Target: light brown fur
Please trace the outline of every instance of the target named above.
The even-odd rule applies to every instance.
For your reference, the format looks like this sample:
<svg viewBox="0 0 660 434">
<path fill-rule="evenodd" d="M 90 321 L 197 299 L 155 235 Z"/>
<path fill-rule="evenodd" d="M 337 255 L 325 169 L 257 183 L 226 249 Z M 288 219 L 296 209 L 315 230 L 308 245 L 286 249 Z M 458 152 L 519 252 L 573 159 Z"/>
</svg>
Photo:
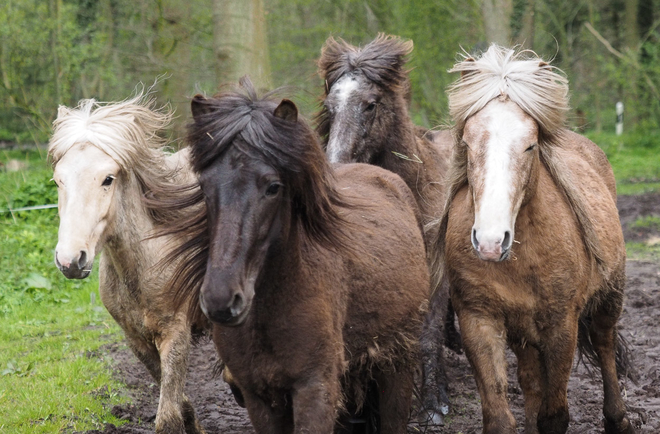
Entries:
<svg viewBox="0 0 660 434">
<path fill-rule="evenodd" d="M 633 433 L 634 429 L 626 417 L 617 379 L 617 340 L 616 323 L 621 312 L 625 274 L 625 248 L 617 210 L 613 173 L 603 153 L 594 143 L 555 124 L 542 123 L 548 119 L 564 119 L 556 112 L 539 119 L 525 112 L 520 113 L 536 123 L 538 146 L 525 153 L 530 168 L 523 174 L 514 172 L 524 157 L 522 150 L 513 158 L 514 186 L 520 205 L 515 221 L 515 241 L 508 259 L 497 262 L 482 261 L 475 253 L 470 237 L 475 215 L 475 208 L 482 186 L 470 179 L 470 172 L 479 172 L 478 158 L 470 160 L 482 138 L 487 125 L 480 116 L 481 108 L 467 118 L 457 117 L 456 140 L 447 208 L 440 227 L 441 261 L 452 286 L 452 299 L 458 315 L 466 353 L 473 367 L 482 402 L 484 433 L 516 433 L 515 421 L 508 407 L 505 350 L 507 344 L 513 348 L 519 360 L 518 375 L 525 396 L 526 434 L 565 433 L 569 420 L 566 391 L 576 345 L 594 350 L 602 372 L 605 394 L 604 412 L 606 433 Z M 504 92 L 495 98 L 505 109 L 513 103 Z M 457 70 L 466 71 L 472 82 L 477 80 L 478 70 L 470 76 L 469 60 Z M 535 58 L 538 70 L 546 66 Z M 461 98 L 457 93 L 450 93 L 450 98 Z M 524 67 L 533 75 L 537 69 Z"/>
<path fill-rule="evenodd" d="M 164 289 L 172 272 L 155 267 L 168 246 L 179 244 L 183 241 L 173 236 L 146 240 L 155 227 L 155 218 L 165 216 L 143 204 L 143 196 L 151 185 L 170 186 L 189 183 L 191 175 L 187 149 L 169 157 L 161 148 L 162 143 L 157 135 L 169 122 L 170 114 L 153 109 L 153 101 L 139 96 L 123 103 L 101 105 L 92 100 L 83 101 L 78 109 L 61 108 L 49 153 L 54 162 L 55 180 L 59 184 L 61 225 L 58 246 L 71 245 L 71 237 L 82 237 L 82 244 L 66 250 L 86 250 L 90 257 L 84 267 L 91 271 L 94 256 L 101 251 L 99 292 L 104 305 L 123 330 L 130 348 L 160 386 L 160 399 L 155 423 L 158 434 L 198 434 L 204 432 L 184 391 L 188 356 L 193 337 L 191 331 L 198 333 L 209 326 L 204 322 L 192 322 L 187 307 L 176 309 Z M 101 183 L 108 173 L 102 172 L 83 179 L 76 175 L 81 170 L 92 170 L 102 162 L 109 168 L 116 168 L 114 182 L 101 188 Z M 83 217 L 94 212 L 99 214 L 100 223 L 91 230 L 97 237 L 86 242 Z M 91 210 L 92 200 L 85 200 L 86 188 L 94 196 L 105 196 L 106 209 Z M 70 272 L 67 258 L 65 271 Z M 85 277 L 88 272 L 73 277 Z M 79 207 L 78 213 L 72 207 Z"/>
</svg>

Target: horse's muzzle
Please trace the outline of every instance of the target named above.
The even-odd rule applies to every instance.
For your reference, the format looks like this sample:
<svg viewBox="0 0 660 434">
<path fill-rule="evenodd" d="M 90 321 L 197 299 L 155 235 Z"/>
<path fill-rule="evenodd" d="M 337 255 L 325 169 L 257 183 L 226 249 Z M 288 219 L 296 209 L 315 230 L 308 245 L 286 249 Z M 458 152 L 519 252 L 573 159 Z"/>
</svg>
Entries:
<svg viewBox="0 0 660 434">
<path fill-rule="evenodd" d="M 240 293 L 234 293 L 229 303 L 216 303 L 213 296 L 205 298 L 204 291 L 200 294 L 200 307 L 205 315 L 214 323 L 225 326 L 241 326 L 245 321 L 249 312 L 251 303 L 245 301 L 244 295 Z"/>
<path fill-rule="evenodd" d="M 63 263 L 60 262 L 57 250 L 55 253 L 55 264 L 65 277 L 69 279 L 83 279 L 89 276 L 92 270 L 93 263 L 90 261 L 88 264 L 88 256 L 86 250 L 81 250 L 78 256 L 70 261 Z"/>
</svg>

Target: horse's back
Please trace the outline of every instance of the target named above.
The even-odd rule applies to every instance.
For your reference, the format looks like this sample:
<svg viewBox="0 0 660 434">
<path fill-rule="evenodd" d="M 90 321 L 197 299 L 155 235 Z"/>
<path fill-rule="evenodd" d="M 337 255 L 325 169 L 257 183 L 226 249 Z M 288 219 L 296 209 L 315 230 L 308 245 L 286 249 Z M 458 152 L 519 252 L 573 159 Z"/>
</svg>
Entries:
<svg viewBox="0 0 660 434">
<path fill-rule="evenodd" d="M 407 225 L 413 220 L 419 230 L 423 224 L 422 217 L 413 194 L 401 177 L 392 172 L 376 166 L 358 163 L 337 166 L 335 172 L 338 179 L 338 188 L 344 193 L 357 200 L 359 211 L 350 213 L 366 216 L 370 216 L 366 218 L 385 218 L 386 224 L 393 223 L 395 219 L 401 219 L 398 223 Z"/>
<path fill-rule="evenodd" d="M 445 172 L 447 169 L 452 155 L 454 144 L 454 139 L 452 131 L 448 129 L 434 130 L 426 130 L 418 127 L 417 132 L 418 137 L 423 138 L 429 141 L 435 150 L 441 162 L 444 162 Z"/>
<path fill-rule="evenodd" d="M 625 247 L 622 230 L 616 205 L 616 188 L 614 174 L 605 154 L 597 145 L 585 137 L 569 131 L 563 131 L 562 136 L 562 143 L 557 148 L 557 152 L 570 171 L 574 187 L 580 192 L 584 199 L 584 205 L 596 232 L 603 257 L 609 268 L 619 269 L 625 266 Z"/>
<path fill-rule="evenodd" d="M 357 258 L 348 260 L 346 269 L 349 288 L 349 301 L 347 321 L 344 330 L 346 334 L 345 342 L 350 345 L 349 351 L 363 354 L 372 361 L 400 359 L 397 363 L 414 363 L 422 313 L 429 290 L 429 278 L 424 245 L 421 229 L 421 218 L 411 191 L 398 175 L 375 166 L 360 164 L 348 164 L 337 167 L 338 188 L 355 206 L 347 211 L 345 217 L 351 225 L 351 237 L 356 247 Z M 378 336 L 378 349 L 368 347 L 374 336 Z"/>
<path fill-rule="evenodd" d="M 563 134 L 564 139 L 568 145 L 567 148 L 582 156 L 589 165 L 598 175 L 606 186 L 616 203 L 616 184 L 614 174 L 606 155 L 599 146 L 587 138 L 567 129 Z"/>
<path fill-rule="evenodd" d="M 178 183 L 183 184 L 191 183 L 196 181 L 190 165 L 190 149 L 186 147 L 173 154 L 168 156 L 165 160 L 168 168 L 176 173 L 176 179 Z"/>
</svg>

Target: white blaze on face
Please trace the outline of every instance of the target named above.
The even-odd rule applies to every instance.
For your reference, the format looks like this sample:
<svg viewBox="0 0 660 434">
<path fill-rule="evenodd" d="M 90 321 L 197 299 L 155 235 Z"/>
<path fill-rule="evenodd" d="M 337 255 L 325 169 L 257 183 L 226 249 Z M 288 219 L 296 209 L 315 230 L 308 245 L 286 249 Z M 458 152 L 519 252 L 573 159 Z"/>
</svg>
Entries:
<svg viewBox="0 0 660 434">
<path fill-rule="evenodd" d="M 358 82 L 353 76 L 345 76 L 334 84 L 331 90 L 330 96 L 335 99 L 337 104 L 334 111 L 334 123 L 331 127 L 328 141 L 327 150 L 328 159 L 332 163 L 337 163 L 341 154 L 342 149 L 350 144 L 352 140 L 352 131 L 348 131 L 340 125 L 343 117 L 348 107 L 348 101 L 353 93 L 358 89 Z"/>
<path fill-rule="evenodd" d="M 475 197 L 475 220 L 473 228 L 473 235 L 479 246 L 478 250 L 486 257 L 490 252 L 492 260 L 496 257 L 507 232 L 513 237 L 515 218 L 514 212 L 519 204 L 513 204 L 516 189 L 514 184 L 513 159 L 519 150 L 521 142 L 529 136 L 530 131 L 529 126 L 518 111 L 514 111 L 505 103 L 495 100 L 490 103 L 474 118 L 487 133 L 485 142 L 482 149 L 485 150 L 484 167 L 474 169 L 484 171 L 481 177 L 483 184 L 481 197 Z M 509 246 L 512 239 L 508 239 Z"/>
<path fill-rule="evenodd" d="M 92 260 L 99 249 L 97 243 L 102 236 L 108 221 L 108 216 L 112 203 L 114 185 L 110 187 L 103 187 L 102 183 L 108 175 L 115 175 L 119 172 L 120 166 L 106 154 L 92 145 L 72 147 L 58 162 L 55 169 L 54 179 L 58 184 L 58 203 L 60 222 L 58 233 L 58 242 L 56 249 L 57 260 L 66 267 L 74 259 L 79 257 L 82 251 L 86 252 L 87 259 Z"/>
</svg>

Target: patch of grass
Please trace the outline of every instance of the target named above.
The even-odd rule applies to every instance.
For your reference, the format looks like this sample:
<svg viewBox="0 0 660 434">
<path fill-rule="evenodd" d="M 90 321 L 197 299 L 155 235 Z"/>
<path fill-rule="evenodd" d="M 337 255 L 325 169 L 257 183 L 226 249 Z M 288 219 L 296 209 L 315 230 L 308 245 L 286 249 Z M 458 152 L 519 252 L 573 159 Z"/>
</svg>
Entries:
<svg viewBox="0 0 660 434">
<path fill-rule="evenodd" d="M 85 430 L 102 428 L 105 423 L 122 424 L 109 411 L 112 405 L 126 400 L 118 393 L 123 386 L 113 379 L 108 362 L 96 356 L 100 347 L 120 339 L 120 330 L 98 300 L 98 272 L 85 280 L 66 280 L 53 264 L 53 253 L 57 240 L 58 219 L 56 209 L 0 214 L 0 345 L 0 433 L 59 433 L 65 430 Z M 46 161 L 36 153 L 22 153 L 17 155 L 29 164 L 23 171 L 0 173 L 0 206 L 56 203 L 55 187 L 48 181 L 52 175 Z M 2 161 L 16 157 L 15 153 L 3 153 Z"/>
<path fill-rule="evenodd" d="M 660 131 L 651 130 L 627 132 L 620 136 L 610 133 L 587 133 L 588 137 L 602 148 L 606 154 L 614 171 L 617 182 L 618 194 L 636 194 L 660 191 Z"/>
<path fill-rule="evenodd" d="M 660 217 L 654 216 L 646 216 L 638 219 L 632 223 L 631 228 L 647 228 L 651 229 L 660 230 Z"/>
<path fill-rule="evenodd" d="M 647 243 L 639 242 L 628 242 L 626 244 L 627 258 L 631 260 L 656 261 L 654 262 L 660 261 L 660 243 L 652 245 Z"/>
</svg>

